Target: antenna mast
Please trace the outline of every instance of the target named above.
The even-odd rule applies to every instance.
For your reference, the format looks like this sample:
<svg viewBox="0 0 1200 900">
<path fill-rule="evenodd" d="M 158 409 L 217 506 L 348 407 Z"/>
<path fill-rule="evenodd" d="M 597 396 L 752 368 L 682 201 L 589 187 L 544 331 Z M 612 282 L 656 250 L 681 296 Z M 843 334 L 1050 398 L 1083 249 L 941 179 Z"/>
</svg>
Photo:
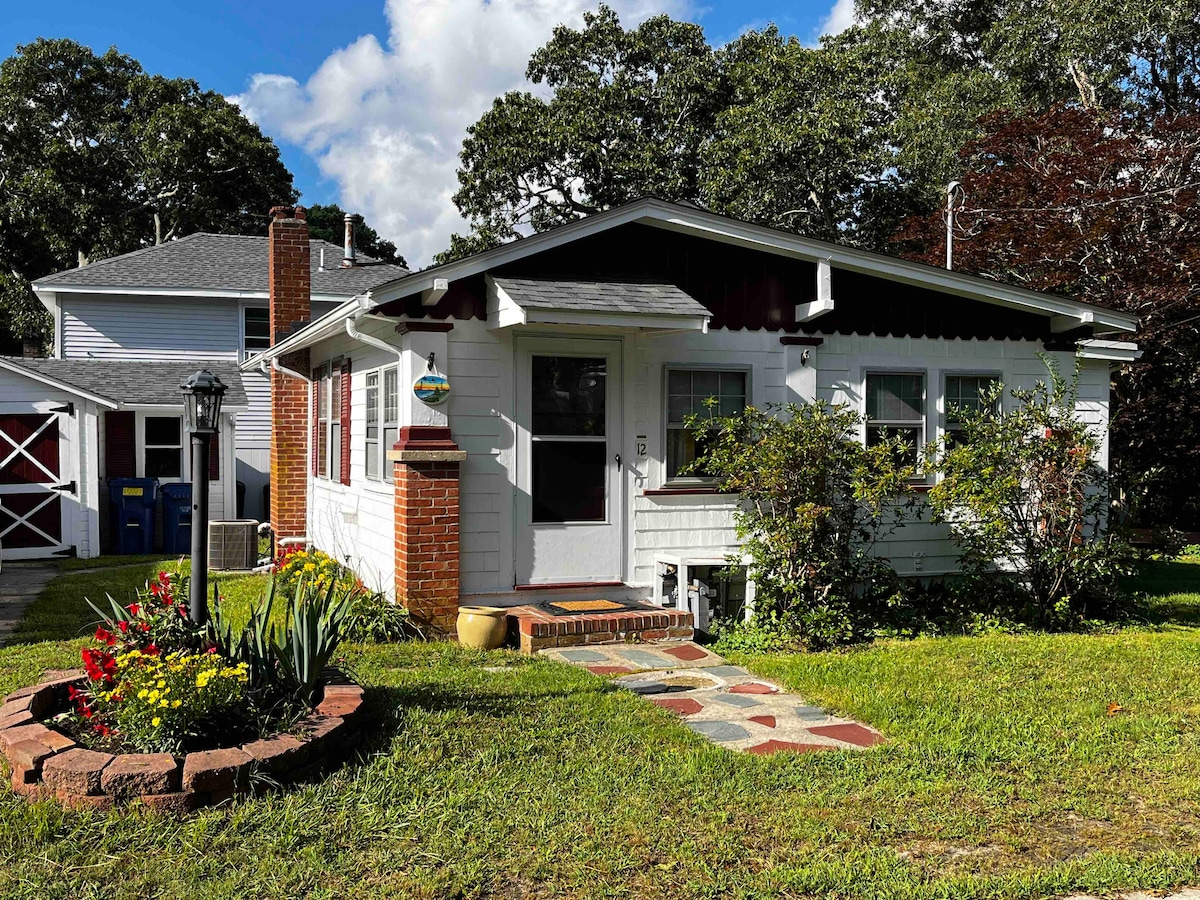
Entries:
<svg viewBox="0 0 1200 900">
<path fill-rule="evenodd" d="M 965 197 L 965 191 L 959 181 L 952 181 L 947 185 L 946 192 L 947 201 L 945 214 L 946 228 L 946 269 L 950 271 L 953 267 L 953 234 L 956 217 L 956 213 L 961 210 Z"/>
</svg>

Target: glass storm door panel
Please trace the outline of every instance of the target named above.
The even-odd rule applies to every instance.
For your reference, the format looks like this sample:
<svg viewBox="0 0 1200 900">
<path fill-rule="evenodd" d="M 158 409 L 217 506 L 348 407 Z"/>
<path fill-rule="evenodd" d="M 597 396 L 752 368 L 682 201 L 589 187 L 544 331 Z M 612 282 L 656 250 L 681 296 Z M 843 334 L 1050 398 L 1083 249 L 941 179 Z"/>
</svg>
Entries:
<svg viewBox="0 0 1200 900">
<path fill-rule="evenodd" d="M 518 352 L 518 442 L 516 566 L 516 584 L 546 584 L 620 581 L 622 524 L 619 485 L 619 342 L 563 339 L 522 340 Z"/>
</svg>

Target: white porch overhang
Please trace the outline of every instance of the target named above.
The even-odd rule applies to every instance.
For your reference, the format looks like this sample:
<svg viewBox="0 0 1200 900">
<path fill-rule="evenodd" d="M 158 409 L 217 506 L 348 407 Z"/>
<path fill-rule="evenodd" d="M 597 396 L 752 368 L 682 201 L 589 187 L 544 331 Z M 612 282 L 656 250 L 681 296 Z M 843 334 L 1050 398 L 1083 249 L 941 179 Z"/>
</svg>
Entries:
<svg viewBox="0 0 1200 900">
<path fill-rule="evenodd" d="M 487 326 L 493 330 L 525 325 L 544 324 L 629 328 L 657 331 L 706 331 L 712 314 L 694 298 L 674 284 L 658 281 L 582 280 L 514 278 L 487 275 Z"/>
</svg>

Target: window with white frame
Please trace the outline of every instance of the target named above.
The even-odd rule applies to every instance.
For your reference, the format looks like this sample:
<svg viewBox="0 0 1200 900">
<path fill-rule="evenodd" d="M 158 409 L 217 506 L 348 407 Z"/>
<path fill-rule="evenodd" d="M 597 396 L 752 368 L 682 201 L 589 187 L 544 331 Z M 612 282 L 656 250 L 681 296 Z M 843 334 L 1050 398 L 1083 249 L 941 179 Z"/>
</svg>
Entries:
<svg viewBox="0 0 1200 900">
<path fill-rule="evenodd" d="M 328 477 L 334 480 L 339 480 L 341 476 L 341 445 L 342 417 L 341 413 L 342 393 L 342 378 L 341 365 L 331 364 L 330 368 L 331 372 L 329 398 L 330 409 L 329 414 L 329 458 Z"/>
<path fill-rule="evenodd" d="M 997 375 L 975 374 L 966 375 L 946 375 L 945 380 L 945 391 L 944 400 L 946 441 L 948 446 L 954 446 L 960 439 L 959 435 L 962 425 L 960 416 L 962 412 L 987 413 L 1000 413 L 1000 397 L 996 389 L 1000 380 Z"/>
<path fill-rule="evenodd" d="M 264 307 L 243 307 L 243 359 L 247 359 L 257 353 L 270 348 L 269 310 Z"/>
<path fill-rule="evenodd" d="M 383 464 L 380 443 L 380 371 L 367 372 L 365 378 L 365 471 L 367 479 L 380 480 Z"/>
<path fill-rule="evenodd" d="M 685 369 L 669 368 L 667 372 L 667 392 L 666 473 L 668 480 L 683 477 L 703 477 L 702 473 L 681 474 L 682 470 L 703 453 L 703 435 L 685 427 L 685 420 L 689 415 L 716 416 L 738 415 L 746 406 L 748 398 L 748 374 L 745 370 Z"/>
<path fill-rule="evenodd" d="M 926 428 L 926 378 L 924 372 L 875 372 L 866 374 L 866 438 L 868 446 L 874 446 L 886 437 L 900 439 L 906 447 L 908 462 L 917 462 L 925 442 Z"/>
<path fill-rule="evenodd" d="M 382 429 L 382 444 L 380 450 L 384 460 L 381 467 L 386 481 L 393 481 L 393 466 L 387 463 L 386 455 L 398 439 L 399 405 L 398 370 L 395 366 L 383 370 Z"/>
<path fill-rule="evenodd" d="M 316 370 L 313 385 L 316 392 L 317 422 L 316 446 L 317 456 L 317 477 L 330 478 L 329 457 L 330 384 L 329 379 L 329 365 L 323 365 Z"/>
<path fill-rule="evenodd" d="M 396 367 L 389 367 L 367 373 L 365 386 L 366 430 L 365 448 L 366 452 L 366 476 L 372 480 L 392 481 L 392 468 L 387 461 L 387 454 L 398 438 L 399 399 L 398 390 L 398 373 Z"/>
<path fill-rule="evenodd" d="M 183 473 L 183 437 L 182 418 L 178 416 L 146 416 L 143 421 L 143 475 L 147 478 L 181 478 Z"/>
</svg>

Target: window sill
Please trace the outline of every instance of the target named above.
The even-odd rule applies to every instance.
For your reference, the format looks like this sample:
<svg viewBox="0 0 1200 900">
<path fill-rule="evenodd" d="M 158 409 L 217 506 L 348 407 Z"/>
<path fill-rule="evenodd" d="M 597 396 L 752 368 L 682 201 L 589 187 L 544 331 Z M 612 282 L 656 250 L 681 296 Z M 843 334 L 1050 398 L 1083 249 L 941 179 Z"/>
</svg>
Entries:
<svg viewBox="0 0 1200 900">
<path fill-rule="evenodd" d="M 668 485 L 662 488 L 654 489 L 644 489 L 642 494 L 649 497 L 668 496 L 709 495 L 732 495 L 737 492 L 724 490 L 714 485 Z"/>
</svg>

